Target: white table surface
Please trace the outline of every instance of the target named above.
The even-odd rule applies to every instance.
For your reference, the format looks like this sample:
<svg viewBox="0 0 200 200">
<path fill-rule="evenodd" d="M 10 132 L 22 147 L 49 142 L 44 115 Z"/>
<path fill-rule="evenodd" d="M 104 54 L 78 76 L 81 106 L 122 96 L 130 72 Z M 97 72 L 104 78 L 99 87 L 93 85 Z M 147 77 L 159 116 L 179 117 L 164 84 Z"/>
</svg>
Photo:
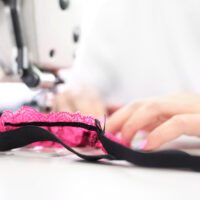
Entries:
<svg viewBox="0 0 200 200">
<path fill-rule="evenodd" d="M 47 149 L 36 150 L 25 149 L 14 151 L 0 154 L 0 200 L 28 200 L 45 199 L 49 200 L 78 199 L 96 200 L 97 199 L 138 199 L 169 200 L 173 199 L 188 200 L 200 200 L 200 173 L 183 170 L 155 169 L 144 168 L 132 165 L 122 161 L 118 162 L 106 162 L 99 164 L 85 162 L 65 150 L 59 150 L 57 153 L 52 149 L 50 153 Z M 188 146 L 183 143 L 180 144 L 187 149 Z M 89 151 L 86 149 L 82 149 L 82 151 Z M 199 141 L 195 144 L 199 146 Z"/>
</svg>

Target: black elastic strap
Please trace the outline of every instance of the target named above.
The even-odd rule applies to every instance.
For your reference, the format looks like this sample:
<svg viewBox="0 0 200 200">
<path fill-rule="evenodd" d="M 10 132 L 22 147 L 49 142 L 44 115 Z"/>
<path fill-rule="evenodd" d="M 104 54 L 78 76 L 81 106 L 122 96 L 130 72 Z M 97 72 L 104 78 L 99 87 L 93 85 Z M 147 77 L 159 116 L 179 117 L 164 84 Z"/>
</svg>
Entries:
<svg viewBox="0 0 200 200">
<path fill-rule="evenodd" d="M 84 155 L 82 154 L 77 152 L 70 147 L 64 143 L 57 137 L 49 131 L 40 127 L 27 125 L 27 126 L 22 127 L 17 129 L 5 132 L 1 132 L 0 135 L 0 151 L 5 151 L 25 146 L 34 142 L 43 141 L 49 141 L 56 142 L 60 144 L 67 149 L 78 156 L 86 160 L 91 161 L 95 161 L 103 158 L 107 158 L 110 156 L 106 155 L 94 155 L 96 156 Z"/>
<path fill-rule="evenodd" d="M 185 152 L 177 150 L 168 150 L 153 152 L 146 152 L 136 151 L 128 148 L 105 137 L 105 135 L 100 135 L 99 138 L 105 150 L 117 160 L 125 160 L 132 163 L 140 166 L 149 167 L 170 168 L 180 168 L 191 169 L 196 171 L 200 171 L 200 157 L 198 156 L 191 155 Z"/>
<path fill-rule="evenodd" d="M 7 123 L 4 125 L 14 126 L 18 127 L 22 126 L 23 127 L 10 131 L 0 133 L 0 151 L 10 150 L 10 149 L 24 146 L 31 143 L 38 141 L 50 141 L 57 142 L 62 145 L 67 149 L 74 153 L 78 156 L 86 160 L 95 161 L 103 158 L 117 160 L 125 160 L 129 162 L 140 166 L 149 167 L 172 168 L 183 168 L 195 170 L 200 172 L 200 157 L 191 155 L 179 150 L 169 150 L 154 152 L 146 152 L 136 151 L 128 148 L 122 145 L 111 140 L 104 135 L 105 129 L 103 131 L 98 120 L 96 120 L 96 126 L 93 126 L 82 123 L 76 122 L 55 122 L 51 123 L 47 122 L 35 122 L 15 124 Z M 71 148 L 65 144 L 58 138 L 50 132 L 37 126 L 70 126 L 84 128 L 92 131 L 96 131 L 101 142 L 104 148 L 108 154 L 107 155 L 89 156 L 78 153 Z"/>
</svg>

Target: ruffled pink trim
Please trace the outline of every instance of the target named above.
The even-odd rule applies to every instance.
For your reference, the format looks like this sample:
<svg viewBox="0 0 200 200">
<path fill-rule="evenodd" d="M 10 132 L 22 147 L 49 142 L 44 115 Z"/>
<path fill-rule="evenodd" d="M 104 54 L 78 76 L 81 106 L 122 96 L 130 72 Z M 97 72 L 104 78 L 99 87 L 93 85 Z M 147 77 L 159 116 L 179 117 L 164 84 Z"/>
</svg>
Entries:
<svg viewBox="0 0 200 200">
<path fill-rule="evenodd" d="M 95 120 L 93 117 L 89 116 L 83 116 L 79 113 L 72 114 L 67 112 L 62 112 L 56 113 L 52 112 L 48 114 L 41 113 L 37 111 L 30 107 L 23 107 L 16 113 L 15 114 L 10 111 L 5 111 L 0 118 L 0 132 L 3 132 L 15 129 L 18 127 L 6 126 L 5 125 L 6 122 L 12 123 L 35 122 L 80 122 L 85 123 L 89 125 L 95 125 Z M 97 140 L 97 135 L 96 133 L 92 131 L 88 131 L 82 128 L 70 127 L 41 127 L 48 130 L 53 133 L 58 137 L 66 144 L 72 147 L 83 146 L 88 146 L 86 145 L 94 146 L 97 148 L 102 148 L 102 144 Z M 51 142 L 38 142 L 31 144 L 35 146 L 56 147 L 60 147 L 61 145 L 57 143 Z M 121 141 L 114 136 L 108 133 L 105 133 L 107 137 L 115 141 L 123 144 L 122 141 Z"/>
</svg>

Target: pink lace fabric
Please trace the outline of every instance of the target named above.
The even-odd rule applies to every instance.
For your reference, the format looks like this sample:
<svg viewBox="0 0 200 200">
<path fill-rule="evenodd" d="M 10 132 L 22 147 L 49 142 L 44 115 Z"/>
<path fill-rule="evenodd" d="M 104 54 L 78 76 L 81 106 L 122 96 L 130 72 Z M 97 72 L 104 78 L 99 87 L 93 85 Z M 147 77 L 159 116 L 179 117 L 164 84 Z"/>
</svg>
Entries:
<svg viewBox="0 0 200 200">
<path fill-rule="evenodd" d="M 27 122 L 81 122 L 90 125 L 95 125 L 95 119 L 90 116 L 83 116 L 79 113 L 72 114 L 67 112 L 62 112 L 56 113 L 52 112 L 48 114 L 41 113 L 37 111 L 30 107 L 24 107 L 15 113 L 8 111 L 4 111 L 0 119 L 0 132 L 4 132 L 18 128 L 19 127 L 5 126 L 5 123 L 14 123 L 12 124 Z M 72 147 L 85 146 L 89 145 L 98 148 L 103 148 L 101 143 L 98 141 L 96 132 L 92 131 L 88 131 L 82 128 L 72 127 L 56 127 L 41 127 L 48 130 L 54 134 L 59 138 L 66 144 Z M 36 146 L 53 147 L 62 147 L 58 143 L 46 141 L 48 142 L 36 142 L 30 145 Z M 123 144 L 123 142 L 118 139 L 114 136 L 108 133 L 105 133 L 107 137 L 119 143 Z"/>
</svg>

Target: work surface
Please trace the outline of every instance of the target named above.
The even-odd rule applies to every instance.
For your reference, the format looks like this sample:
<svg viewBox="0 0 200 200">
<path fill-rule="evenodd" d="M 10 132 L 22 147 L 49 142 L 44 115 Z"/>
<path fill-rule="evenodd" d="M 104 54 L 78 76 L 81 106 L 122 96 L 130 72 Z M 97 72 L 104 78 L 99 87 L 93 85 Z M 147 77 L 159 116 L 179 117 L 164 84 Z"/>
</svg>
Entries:
<svg viewBox="0 0 200 200">
<path fill-rule="evenodd" d="M 135 166 L 122 161 L 118 162 L 113 162 L 103 161 L 100 163 L 90 163 L 83 161 L 64 149 L 31 149 L 30 148 L 1 153 L 0 156 L 0 200 L 19 200 L 27 199 L 31 200 L 42 199 L 54 200 L 67 199 L 95 199 L 152 199 L 161 200 L 178 199 L 185 200 L 191 199 L 193 200 L 200 199 L 200 173 L 183 170 L 155 169 L 144 168 Z M 88 149 L 80 149 L 87 153 Z"/>
</svg>

